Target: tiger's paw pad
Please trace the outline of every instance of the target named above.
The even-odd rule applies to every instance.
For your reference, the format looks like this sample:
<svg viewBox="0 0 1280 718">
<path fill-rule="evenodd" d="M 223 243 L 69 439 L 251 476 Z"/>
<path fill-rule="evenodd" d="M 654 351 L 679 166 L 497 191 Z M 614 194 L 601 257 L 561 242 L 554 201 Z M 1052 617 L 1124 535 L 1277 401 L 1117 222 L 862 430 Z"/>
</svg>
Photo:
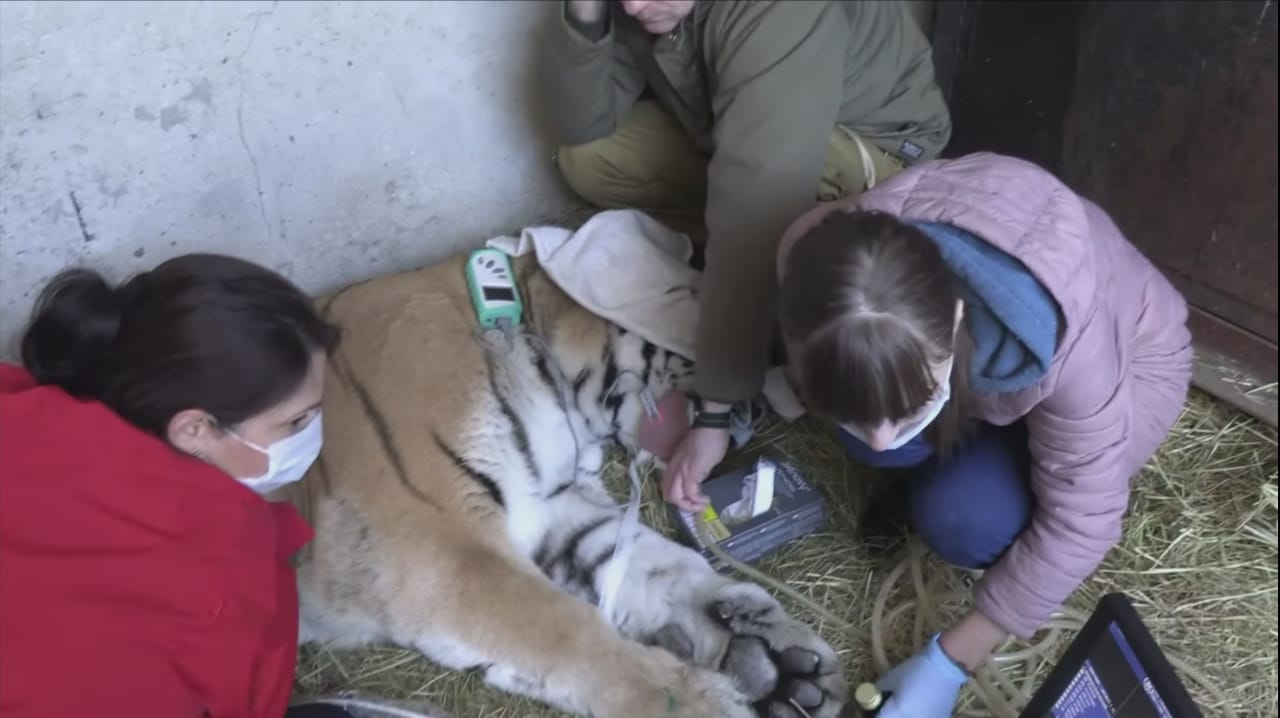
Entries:
<svg viewBox="0 0 1280 718">
<path fill-rule="evenodd" d="M 708 615 L 732 634 L 719 669 L 731 677 L 736 685 L 752 702 L 757 713 L 766 718 L 837 718 L 849 699 L 839 659 L 829 645 L 808 626 L 788 616 L 782 606 L 759 586 L 744 583 L 730 585 L 718 592 L 707 605 Z"/>
</svg>

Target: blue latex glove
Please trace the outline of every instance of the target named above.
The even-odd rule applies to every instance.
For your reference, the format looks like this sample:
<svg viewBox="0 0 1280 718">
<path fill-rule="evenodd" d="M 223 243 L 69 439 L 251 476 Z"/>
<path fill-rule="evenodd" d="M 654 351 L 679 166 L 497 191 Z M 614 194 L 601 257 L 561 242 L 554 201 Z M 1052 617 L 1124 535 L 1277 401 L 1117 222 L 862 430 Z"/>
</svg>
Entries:
<svg viewBox="0 0 1280 718">
<path fill-rule="evenodd" d="M 878 718 L 951 718 L 961 690 L 968 678 L 967 674 L 945 654 L 939 643 L 939 636 L 935 635 L 924 649 L 880 678 L 876 683 L 881 692 L 892 694 L 878 713 Z"/>
</svg>

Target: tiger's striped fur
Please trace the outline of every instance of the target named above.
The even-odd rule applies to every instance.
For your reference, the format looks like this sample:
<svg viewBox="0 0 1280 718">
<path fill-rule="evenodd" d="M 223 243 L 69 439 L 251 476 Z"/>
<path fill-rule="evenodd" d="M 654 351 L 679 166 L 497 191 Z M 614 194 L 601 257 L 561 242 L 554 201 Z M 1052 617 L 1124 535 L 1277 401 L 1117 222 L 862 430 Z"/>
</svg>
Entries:
<svg viewBox="0 0 1280 718">
<path fill-rule="evenodd" d="M 284 492 L 314 524 L 317 538 L 298 557 L 303 641 L 331 641 L 348 646 L 383 640 L 414 648 L 445 667 L 477 670 L 494 687 L 543 700 L 572 713 L 600 718 L 648 717 L 749 718 L 755 709 L 768 716 L 802 716 L 787 702 L 793 691 L 820 718 L 836 717 L 847 698 L 837 657 L 812 629 L 792 619 L 764 589 L 718 575 L 700 555 L 642 526 L 626 566 L 612 556 L 622 512 L 599 480 L 606 446 L 616 442 L 630 449 L 643 410 L 636 392 L 642 382 L 657 395 L 688 387 L 692 364 L 588 313 L 559 291 L 530 259 L 516 262 L 529 327 L 546 345 L 521 337 L 506 349 L 488 351 L 477 338 L 461 258 L 356 285 L 321 300 L 325 312 L 345 333 L 326 378 L 325 449 L 306 480 Z M 614 613 L 605 617 L 595 605 L 606 578 L 624 571 Z"/>
</svg>

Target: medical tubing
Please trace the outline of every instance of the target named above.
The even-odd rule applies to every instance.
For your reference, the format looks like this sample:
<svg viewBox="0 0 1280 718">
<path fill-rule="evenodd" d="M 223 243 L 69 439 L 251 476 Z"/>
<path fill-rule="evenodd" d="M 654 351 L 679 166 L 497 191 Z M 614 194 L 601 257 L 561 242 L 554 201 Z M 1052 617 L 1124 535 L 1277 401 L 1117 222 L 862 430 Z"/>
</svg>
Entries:
<svg viewBox="0 0 1280 718">
<path fill-rule="evenodd" d="M 768 586 L 786 595 L 794 600 L 807 610 L 822 619 L 829 622 L 837 628 L 848 631 L 853 629 L 846 622 L 797 591 L 762 572 L 735 559 L 714 543 L 708 543 L 707 548 L 712 554 L 735 570 L 751 579 Z M 700 514 L 697 520 L 701 521 Z"/>
<path fill-rule="evenodd" d="M 383 703 L 354 698 L 340 698 L 319 699 L 307 702 L 311 704 L 333 705 L 348 711 L 355 709 L 373 711 L 377 711 L 394 718 L 447 718 L 447 716 L 437 713 L 423 713 Z"/>
</svg>

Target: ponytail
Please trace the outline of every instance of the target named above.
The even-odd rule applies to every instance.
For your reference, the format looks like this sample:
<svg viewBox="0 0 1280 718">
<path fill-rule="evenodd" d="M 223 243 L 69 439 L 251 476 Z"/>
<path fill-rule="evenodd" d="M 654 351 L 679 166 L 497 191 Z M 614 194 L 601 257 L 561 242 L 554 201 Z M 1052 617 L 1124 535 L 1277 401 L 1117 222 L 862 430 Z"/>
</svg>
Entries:
<svg viewBox="0 0 1280 718">
<path fill-rule="evenodd" d="M 98 273 L 87 269 L 72 269 L 59 274 L 41 293 L 36 303 L 32 321 L 22 340 L 21 353 L 23 364 L 39 383 L 59 386 L 71 395 L 82 398 L 99 398 L 106 363 L 110 363 L 112 350 L 124 310 L 124 293 L 114 288 Z"/>
</svg>

